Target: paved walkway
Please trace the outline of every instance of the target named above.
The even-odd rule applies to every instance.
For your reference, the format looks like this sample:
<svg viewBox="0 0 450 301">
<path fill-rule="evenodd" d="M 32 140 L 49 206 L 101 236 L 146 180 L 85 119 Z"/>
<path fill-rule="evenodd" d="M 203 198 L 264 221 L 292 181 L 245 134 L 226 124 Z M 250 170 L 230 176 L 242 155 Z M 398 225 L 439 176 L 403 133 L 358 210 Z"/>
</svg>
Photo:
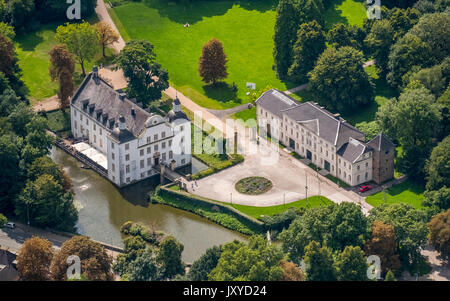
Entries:
<svg viewBox="0 0 450 301">
<path fill-rule="evenodd" d="M 253 105 L 249 103 L 247 103 L 228 109 L 222 110 L 218 110 L 208 109 L 209 112 L 213 114 L 217 117 L 223 120 L 228 116 L 235 113 L 246 110 L 252 107 Z"/>
<path fill-rule="evenodd" d="M 117 42 L 112 45 L 114 50 L 116 50 L 115 51 L 117 55 L 124 46 L 125 48 L 125 42 L 120 34 L 120 33 L 115 24 L 112 20 L 107 10 L 104 0 L 98 0 L 97 3 L 95 10 L 98 16 L 100 21 L 102 21 L 107 22 L 118 34 L 119 32 L 119 38 L 118 42 Z"/>
</svg>

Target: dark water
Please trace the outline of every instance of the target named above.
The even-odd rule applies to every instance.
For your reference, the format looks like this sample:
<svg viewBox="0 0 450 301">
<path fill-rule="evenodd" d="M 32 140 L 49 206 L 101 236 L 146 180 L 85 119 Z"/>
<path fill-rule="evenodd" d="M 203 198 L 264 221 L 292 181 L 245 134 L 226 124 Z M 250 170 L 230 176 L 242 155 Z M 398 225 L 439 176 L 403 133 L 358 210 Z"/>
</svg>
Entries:
<svg viewBox="0 0 450 301">
<path fill-rule="evenodd" d="M 161 205 L 149 204 L 146 199 L 146 194 L 154 189 L 158 183 L 158 176 L 119 190 L 108 181 L 93 171 L 80 168 L 82 164 L 58 148 L 53 148 L 51 156 L 56 163 L 61 164 L 73 181 L 76 205 L 79 210 L 79 220 L 77 226 L 78 232 L 99 241 L 113 245 L 122 246 L 122 238 L 119 230 L 121 225 L 128 220 L 154 226 L 156 229 L 175 236 L 184 246 L 183 259 L 187 262 L 192 262 L 203 254 L 206 249 L 212 246 L 222 244 L 237 239 L 245 241 L 246 236 L 229 230 L 191 213 L 170 207 Z M 202 169 L 201 162 L 194 162 L 195 169 Z"/>
</svg>

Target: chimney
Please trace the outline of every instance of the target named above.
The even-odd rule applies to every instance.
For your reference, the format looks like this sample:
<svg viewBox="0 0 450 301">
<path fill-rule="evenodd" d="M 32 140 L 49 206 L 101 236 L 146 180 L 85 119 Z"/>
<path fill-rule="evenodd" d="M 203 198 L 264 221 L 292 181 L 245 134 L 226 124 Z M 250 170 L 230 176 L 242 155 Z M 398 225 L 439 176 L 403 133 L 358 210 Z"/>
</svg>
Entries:
<svg viewBox="0 0 450 301">
<path fill-rule="evenodd" d="M 123 101 L 125 99 L 126 95 L 126 93 L 119 93 L 119 99 Z"/>
<path fill-rule="evenodd" d="M 98 77 L 98 67 L 95 65 L 94 64 L 92 71 L 93 77 L 96 78 Z"/>
<path fill-rule="evenodd" d="M 136 116 L 136 113 L 134 108 L 131 108 L 131 114 L 133 118 Z"/>
<path fill-rule="evenodd" d="M 126 128 L 126 121 L 124 116 L 120 115 L 119 120 L 119 125 L 118 123 L 119 129 L 120 130 L 125 130 Z"/>
</svg>

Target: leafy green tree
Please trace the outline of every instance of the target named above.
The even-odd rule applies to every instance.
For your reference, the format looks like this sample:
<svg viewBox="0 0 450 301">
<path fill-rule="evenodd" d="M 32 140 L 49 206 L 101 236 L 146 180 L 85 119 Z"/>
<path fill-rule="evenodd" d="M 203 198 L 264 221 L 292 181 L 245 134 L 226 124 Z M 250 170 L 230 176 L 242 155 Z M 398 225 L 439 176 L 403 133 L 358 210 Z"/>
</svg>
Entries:
<svg viewBox="0 0 450 301">
<path fill-rule="evenodd" d="M 156 255 L 151 248 L 147 248 L 144 252 L 140 254 L 137 258 L 128 265 L 127 272 L 127 279 L 131 281 L 156 281 L 161 280 L 161 275 L 159 275 L 160 270 L 159 265 L 156 258 Z"/>
<path fill-rule="evenodd" d="M 0 212 L 0 229 L 4 227 L 5 226 L 7 222 L 7 218 L 2 214 Z"/>
<path fill-rule="evenodd" d="M 45 281 L 50 280 L 50 266 L 54 253 L 52 244 L 49 240 L 34 236 L 26 240 L 20 249 L 17 259 L 17 269 L 21 280 L 28 281 Z"/>
<path fill-rule="evenodd" d="M 305 255 L 304 259 L 306 266 L 306 277 L 308 281 L 336 281 L 336 271 L 334 265 L 333 257 L 330 249 L 325 246 L 321 247 L 320 243 L 315 241 L 311 241 L 305 248 Z"/>
<path fill-rule="evenodd" d="M 379 124 L 374 120 L 369 122 L 365 121 L 361 122 L 356 125 L 357 129 L 366 134 L 366 141 L 368 141 L 372 139 L 377 136 L 380 132 L 381 131 L 380 128 Z"/>
<path fill-rule="evenodd" d="M 35 115 L 31 107 L 24 102 L 19 102 L 14 108 L 11 112 L 8 117 L 8 121 L 11 125 L 14 133 L 21 137 L 25 137 L 27 134 L 27 124 L 30 124 Z"/>
<path fill-rule="evenodd" d="M 439 251 L 444 258 L 450 257 L 450 209 L 446 210 L 446 211 L 433 216 L 429 223 L 427 225 L 430 231 L 429 236 L 429 240 L 432 245 Z"/>
<path fill-rule="evenodd" d="M 371 238 L 366 242 L 365 247 L 365 253 L 367 256 L 376 255 L 380 257 L 382 271 L 384 274 L 390 271 L 398 272 L 401 267 L 400 259 L 399 259 L 397 242 L 395 232 L 393 226 L 389 224 L 386 224 L 380 221 L 375 221 L 373 224 Z"/>
<path fill-rule="evenodd" d="M 21 173 L 22 171 L 20 167 L 20 150 L 19 146 L 21 142 L 13 135 L 9 134 L 0 136 L 0 212 L 7 213 L 13 213 L 14 205 L 13 203 L 15 195 L 20 188 L 21 183 Z"/>
<path fill-rule="evenodd" d="M 66 14 L 69 4 L 66 3 L 66 1 L 54 0 L 34 0 L 36 8 L 36 16 L 40 21 L 44 23 L 48 23 L 54 21 L 63 21 L 67 20 Z M 80 3 L 80 13 L 83 19 L 87 19 L 95 14 L 95 8 L 97 4 L 97 0 L 81 0 Z"/>
<path fill-rule="evenodd" d="M 53 141 L 53 137 L 47 134 L 48 126 L 47 120 L 43 117 L 35 115 L 31 118 L 30 122 L 26 124 L 26 135 L 24 139 L 24 147 L 22 150 L 22 158 L 26 164 L 32 163 L 35 159 L 40 157 L 44 155 L 48 155 Z"/>
<path fill-rule="evenodd" d="M 221 255 L 217 265 L 208 276 L 209 280 L 216 281 L 273 281 L 280 280 L 283 274 L 283 270 L 280 266 L 280 262 L 284 255 L 279 248 L 274 245 L 268 245 L 266 240 L 261 236 L 252 236 L 249 240 L 248 244 L 236 241 L 223 245 Z"/>
<path fill-rule="evenodd" d="M 81 23 L 75 23 L 58 26 L 56 33 L 56 38 L 58 42 L 66 45 L 68 50 L 75 56 L 77 63 L 79 63 L 82 69 L 83 76 L 86 76 L 85 68 L 84 66 L 85 62 L 90 61 L 95 57 L 99 50 L 98 44 L 99 42 L 99 36 L 96 28 L 92 26 L 86 22 Z"/>
<path fill-rule="evenodd" d="M 406 203 L 395 203 L 390 205 L 384 204 L 371 210 L 368 217 L 371 222 L 377 220 L 393 226 L 395 233 L 399 250 L 400 258 L 406 266 L 411 265 L 418 262 L 421 259 L 420 248 L 425 247 L 428 231 L 426 224 L 427 217 L 424 211 L 414 209 L 412 206 Z"/>
<path fill-rule="evenodd" d="M 403 9 L 395 8 L 391 10 L 383 10 L 383 13 L 386 14 L 386 17 L 389 21 L 391 25 L 394 30 L 394 40 L 398 40 L 401 37 L 417 23 L 420 17 L 420 12 L 415 9 L 411 8 Z"/>
<path fill-rule="evenodd" d="M 363 56 L 361 52 L 346 46 L 338 49 L 332 47 L 325 50 L 320 56 L 314 69 L 308 75 L 310 81 L 309 85 L 310 90 L 318 102 L 326 107 L 330 110 L 336 110 L 340 112 L 350 112 L 362 105 L 367 104 L 373 101 L 374 95 L 373 85 L 368 75 L 364 70 L 363 66 Z"/>
<path fill-rule="evenodd" d="M 71 238 L 63 243 L 60 250 L 54 255 L 50 268 L 52 279 L 58 281 L 67 280 L 67 270 L 71 263 L 67 261 L 68 257 L 74 255 L 79 256 L 81 263 L 81 275 L 92 281 L 95 280 L 113 280 L 114 276 L 111 271 L 112 257 L 108 255 L 104 247 L 100 244 L 91 240 L 85 236 L 78 235 Z"/>
<path fill-rule="evenodd" d="M 368 267 L 367 260 L 363 252 L 360 247 L 347 246 L 343 251 L 336 256 L 335 267 L 338 281 L 363 281 L 367 280 L 367 271 Z"/>
<path fill-rule="evenodd" d="M 341 23 L 337 23 L 327 32 L 327 40 L 329 44 L 336 48 L 347 46 L 360 50 L 362 50 L 362 41 L 363 31 L 357 26 L 352 26 Z"/>
<path fill-rule="evenodd" d="M 425 198 L 423 201 L 423 205 L 428 207 L 432 207 L 439 208 L 439 210 L 446 210 L 450 208 L 450 188 L 446 187 L 443 187 L 438 190 L 432 191 L 426 191 L 424 194 Z"/>
<path fill-rule="evenodd" d="M 385 280 L 386 281 L 397 281 L 396 277 L 395 279 L 395 274 L 391 271 L 389 270 L 386 275 Z"/>
<path fill-rule="evenodd" d="M 205 253 L 197 260 L 193 264 L 189 271 L 189 279 L 192 281 L 208 281 L 208 274 L 217 266 L 219 259 L 221 255 L 221 250 L 219 246 L 214 246 L 214 247 L 207 249 Z"/>
<path fill-rule="evenodd" d="M 436 96 L 440 96 L 444 91 L 446 87 L 446 78 L 443 76 L 441 66 L 439 65 L 432 66 L 434 67 L 420 69 L 419 67 L 415 66 L 407 73 L 403 76 L 402 80 L 404 85 L 406 86 L 410 83 L 416 81 L 420 82 L 421 84 Z"/>
<path fill-rule="evenodd" d="M 442 120 L 440 128 L 440 134 L 438 135 L 439 139 L 441 139 L 446 136 L 450 134 L 450 85 L 448 85 L 447 88 L 443 94 L 438 98 L 436 102 L 440 108 L 441 113 L 442 117 Z M 450 75 L 448 78 L 450 79 Z"/>
<path fill-rule="evenodd" d="M 162 274 L 163 279 L 170 279 L 179 274 L 185 275 L 185 266 L 182 260 L 182 252 L 185 247 L 172 236 L 166 236 L 160 244 L 156 260 L 161 264 Z"/>
<path fill-rule="evenodd" d="M 35 7 L 34 4 L 34 0 L 10 0 L 6 2 L 6 14 L 9 16 L 11 24 L 17 29 L 23 30 L 29 24 L 29 20 L 32 19 Z"/>
<path fill-rule="evenodd" d="M 14 46 L 11 40 L 7 37 L 0 33 L 0 72 L 2 72 L 7 76 L 9 77 L 13 75 L 14 71 L 14 65 L 15 59 Z"/>
<path fill-rule="evenodd" d="M 289 68 L 293 62 L 293 55 L 292 48 L 297 39 L 296 40 L 297 34 L 300 24 L 316 20 L 322 27 L 324 23 L 323 14 L 323 6 L 321 1 L 315 0 L 279 0 L 277 8 L 277 13 L 275 26 L 274 43 L 274 69 L 276 70 L 278 78 L 285 78 Z"/>
<path fill-rule="evenodd" d="M 116 63 L 123 71 L 128 83 L 127 92 L 132 97 L 136 97 L 141 102 L 147 105 L 151 101 L 160 99 L 162 95 L 162 91 L 169 87 L 167 71 L 161 67 L 161 65 L 156 62 L 156 55 L 154 52 L 152 44 L 146 41 L 140 40 L 132 40 L 127 43 L 116 59 Z"/>
<path fill-rule="evenodd" d="M 228 75 L 226 64 L 227 62 L 227 57 L 224 52 L 222 43 L 218 39 L 213 38 L 203 45 L 202 52 L 199 62 L 198 70 L 200 75 L 205 83 L 212 83 L 214 85 L 218 80 L 225 79 Z"/>
<path fill-rule="evenodd" d="M 1 72 L 0 73 L 0 115 L 1 117 L 5 117 L 9 115 L 20 102 L 21 101 L 19 97 L 17 97 L 15 91 L 10 87 L 9 82 L 9 81 L 5 75 Z"/>
<path fill-rule="evenodd" d="M 366 37 L 364 41 L 367 48 L 376 61 L 376 65 L 384 72 L 386 72 L 388 59 L 390 48 L 394 41 L 394 30 L 389 21 L 385 19 L 381 19 L 374 22 L 369 33 Z"/>
<path fill-rule="evenodd" d="M 146 244 L 142 237 L 138 236 L 131 236 L 123 239 L 124 247 L 124 252 L 117 256 L 112 268 L 114 272 L 122 277 L 128 278 L 128 266 L 137 258 L 143 253 L 144 253 L 146 248 Z"/>
<path fill-rule="evenodd" d="M 447 136 L 434 148 L 429 159 L 426 163 L 427 181 L 427 190 L 437 190 L 443 187 L 443 186 L 450 187 L 450 136 Z"/>
<path fill-rule="evenodd" d="M 436 136 L 441 118 L 438 106 L 434 102 L 434 96 L 426 89 L 421 85 L 415 87 L 411 86 L 406 88 L 397 101 L 381 108 L 377 113 L 377 121 L 383 131 L 400 142 L 404 152 L 403 165 L 404 170 L 409 173 L 412 178 L 419 178 L 423 176 L 425 160 L 429 155 L 432 143 L 432 139 Z"/>
<path fill-rule="evenodd" d="M 12 40 L 15 38 L 15 32 L 13 27 L 4 22 L 0 22 L 0 34 L 1 34 L 6 37 Z"/>
<path fill-rule="evenodd" d="M 15 213 L 23 220 L 29 220 L 31 224 L 51 227 L 63 230 L 72 230 L 78 218 L 78 214 L 73 202 L 73 195 L 70 193 L 64 193 L 63 187 L 56 181 L 52 175 L 43 174 L 34 181 L 28 181 L 23 190 L 19 195 L 15 204 Z"/>
<path fill-rule="evenodd" d="M 288 74 L 291 79 L 299 83 L 307 81 L 307 73 L 312 70 L 319 56 L 326 48 L 325 41 L 325 35 L 321 27 L 317 21 L 314 20 L 310 22 L 301 24 L 297 34 L 297 39 L 293 47 L 293 62 L 288 71 Z"/>
</svg>

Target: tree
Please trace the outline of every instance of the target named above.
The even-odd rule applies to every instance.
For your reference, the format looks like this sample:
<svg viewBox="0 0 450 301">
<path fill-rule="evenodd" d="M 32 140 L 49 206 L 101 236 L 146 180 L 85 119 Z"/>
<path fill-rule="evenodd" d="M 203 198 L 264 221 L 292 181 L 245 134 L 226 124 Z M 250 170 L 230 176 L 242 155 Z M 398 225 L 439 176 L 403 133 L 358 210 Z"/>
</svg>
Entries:
<svg viewBox="0 0 450 301">
<path fill-rule="evenodd" d="M 280 266 L 280 262 L 284 255 L 279 248 L 273 245 L 268 245 L 266 240 L 261 236 L 252 236 L 249 240 L 248 244 L 236 241 L 223 245 L 221 255 L 217 265 L 208 276 L 209 280 L 216 281 L 274 281 L 281 280 L 283 271 Z"/>
<path fill-rule="evenodd" d="M 24 102 L 19 102 L 21 103 L 16 104 L 14 108 L 8 116 L 8 121 L 11 125 L 14 133 L 21 137 L 25 137 L 27 134 L 27 124 L 30 124 L 32 119 L 35 115 L 30 106 Z M 43 136 L 43 138 L 47 136 Z"/>
<path fill-rule="evenodd" d="M 450 208 L 446 211 L 438 214 L 432 217 L 431 221 L 427 225 L 430 231 L 428 239 L 435 249 L 439 251 L 444 258 L 450 257 Z"/>
<path fill-rule="evenodd" d="M 293 62 L 293 57 L 292 48 L 297 39 L 296 38 L 300 24 L 309 22 L 315 20 L 322 26 L 324 25 L 323 12 L 323 6 L 321 1 L 313 0 L 282 0 L 278 2 L 274 37 L 274 50 L 273 54 L 274 58 L 274 68 L 277 72 L 277 76 L 282 79 L 286 77 L 289 68 Z"/>
<path fill-rule="evenodd" d="M 160 99 L 162 95 L 161 92 L 169 87 L 167 71 L 160 66 L 156 61 L 156 55 L 154 52 L 152 44 L 146 41 L 140 40 L 133 40 L 128 42 L 117 57 L 116 59 L 116 63 L 123 71 L 128 83 L 127 92 L 132 97 L 136 97 L 138 101 L 148 105 L 149 101 Z"/>
<path fill-rule="evenodd" d="M 370 32 L 364 41 L 365 45 L 376 61 L 376 65 L 384 72 L 386 72 L 388 59 L 390 48 L 394 40 L 394 30 L 391 25 L 389 21 L 385 19 L 381 19 L 376 21 L 372 26 Z"/>
<path fill-rule="evenodd" d="M 306 277 L 308 281 L 336 281 L 336 272 L 334 267 L 334 263 L 331 251 L 325 246 L 321 247 L 319 243 L 315 241 L 311 241 L 305 248 L 305 258 L 304 258 L 306 266 Z"/>
<path fill-rule="evenodd" d="M 13 202 L 15 197 L 15 195 L 20 188 L 21 171 L 20 164 L 20 149 L 19 147 L 20 143 L 15 136 L 10 134 L 0 135 L 0 212 L 5 213 L 12 213 L 14 208 Z"/>
<path fill-rule="evenodd" d="M 282 281 L 305 281 L 306 279 L 304 272 L 295 264 L 291 262 L 283 260 L 279 263 L 283 271 Z"/>
<path fill-rule="evenodd" d="M 31 119 L 26 125 L 26 135 L 24 139 L 24 146 L 22 150 L 22 158 L 26 164 L 32 163 L 35 159 L 44 155 L 48 155 L 53 141 L 53 137 L 47 134 L 48 126 L 47 120 L 43 117 L 34 115 Z"/>
<path fill-rule="evenodd" d="M 42 22 L 47 23 L 54 21 L 62 21 L 67 20 L 66 13 L 68 8 L 68 4 L 64 1 L 56 0 L 35 0 L 37 18 Z M 87 19 L 95 13 L 95 9 L 97 2 L 96 0 L 84 0 L 80 2 L 80 13 L 83 19 Z"/>
<path fill-rule="evenodd" d="M 213 38 L 204 44 L 202 50 L 202 54 L 199 60 L 199 65 L 198 70 L 200 75 L 205 83 L 212 83 L 214 85 L 218 80 L 226 78 L 228 76 L 226 64 L 228 60 L 224 52 L 222 44 L 219 40 Z"/>
<path fill-rule="evenodd" d="M 434 207 L 439 209 L 438 211 L 442 210 L 446 210 L 450 208 L 450 188 L 444 187 L 443 187 L 438 190 L 432 191 L 425 191 L 424 196 L 426 197 L 423 201 L 423 206 L 431 207 L 433 208 Z"/>
<path fill-rule="evenodd" d="M 412 206 L 406 203 L 395 203 L 389 205 L 383 204 L 378 207 L 376 207 L 369 212 L 369 220 L 373 222 L 376 220 L 392 225 L 394 229 L 397 241 L 401 261 L 407 266 L 417 263 L 421 259 L 420 248 L 425 247 L 428 231 L 426 224 L 426 213 L 423 211 L 414 209 Z"/>
<path fill-rule="evenodd" d="M 0 212 L 0 229 L 4 227 L 5 226 L 7 222 L 7 218 L 2 214 Z"/>
<path fill-rule="evenodd" d="M 107 22 L 101 21 L 95 25 L 99 35 L 99 42 L 102 49 L 102 54 L 104 58 L 105 56 L 105 50 L 107 46 L 119 41 L 119 35 Z"/>
<path fill-rule="evenodd" d="M 293 63 L 290 67 L 288 73 L 289 77 L 297 82 L 307 82 L 307 73 L 312 70 L 319 56 L 326 48 L 325 41 L 325 36 L 320 25 L 314 20 L 310 22 L 301 24 L 297 34 L 297 40 L 293 47 Z"/>
<path fill-rule="evenodd" d="M 17 259 L 17 269 L 21 280 L 30 281 L 45 281 L 50 279 L 50 266 L 53 256 L 53 247 L 51 242 L 46 239 L 44 239 L 34 236 L 26 240 L 20 249 Z"/>
<path fill-rule="evenodd" d="M 450 136 L 445 137 L 433 150 L 430 157 L 426 162 L 426 166 L 425 167 L 427 175 L 427 190 L 437 190 L 443 187 L 443 186 L 450 187 Z"/>
<path fill-rule="evenodd" d="M 14 64 L 15 60 L 14 51 L 14 46 L 11 40 L 5 36 L 1 33 L 0 34 L 0 72 L 2 72 L 8 77 L 12 76 L 14 72 Z"/>
<path fill-rule="evenodd" d="M 75 23 L 58 26 L 56 33 L 56 39 L 57 41 L 66 45 L 68 50 L 74 55 L 77 61 L 80 65 L 82 69 L 83 76 L 86 76 L 84 65 L 86 61 L 91 61 L 98 52 L 98 44 L 99 38 L 97 30 L 87 22 L 81 23 Z"/>
<path fill-rule="evenodd" d="M 337 23 L 327 32 L 327 40 L 329 44 L 336 48 L 347 46 L 360 50 L 362 49 L 362 37 L 364 34 L 362 30 L 357 26 L 352 26 L 341 23 Z"/>
<path fill-rule="evenodd" d="M 400 142 L 404 152 L 403 165 L 404 170 L 413 178 L 419 178 L 423 177 L 425 160 L 429 155 L 432 140 L 436 135 L 441 117 L 438 106 L 434 102 L 434 96 L 426 89 L 420 85 L 407 87 L 401 95 L 396 103 L 392 103 L 386 107 L 382 107 L 377 113 L 377 121 L 383 131 Z"/>
<path fill-rule="evenodd" d="M 390 271 L 396 272 L 400 270 L 401 265 L 397 249 L 398 249 L 396 239 L 396 237 L 393 226 L 389 224 L 386 224 L 380 221 L 374 221 L 372 229 L 372 234 L 370 240 L 367 241 L 365 245 L 365 252 L 366 256 L 376 255 L 380 257 L 382 272 L 384 274 Z"/>
<path fill-rule="evenodd" d="M 366 258 L 363 252 L 360 247 L 347 246 L 343 251 L 336 256 L 335 267 L 338 281 L 363 281 L 367 280 L 367 272 L 368 266 Z"/>
<path fill-rule="evenodd" d="M 91 240 L 85 236 L 75 236 L 63 243 L 60 250 L 57 252 L 52 261 L 50 269 L 52 275 L 52 279 L 59 281 L 67 279 L 67 270 L 69 266 L 67 262 L 68 257 L 75 255 L 80 258 L 81 266 L 81 274 L 90 280 L 113 280 L 114 276 L 111 272 L 112 259 L 106 252 L 103 246 L 98 243 Z"/>
<path fill-rule="evenodd" d="M 395 274 L 391 271 L 389 270 L 386 274 L 385 281 L 397 281 L 396 277 L 395 279 Z"/>
<path fill-rule="evenodd" d="M 395 8 L 391 10 L 383 11 L 386 13 L 386 17 L 394 30 L 394 40 L 398 40 L 401 37 L 413 27 L 418 21 L 420 16 L 420 12 L 415 9 L 409 8 L 405 9 Z"/>
<path fill-rule="evenodd" d="M 416 81 L 420 82 L 423 86 L 436 96 L 440 96 L 444 91 L 446 87 L 446 78 L 443 76 L 441 66 L 439 65 L 432 66 L 434 67 L 420 69 L 419 67 L 415 66 L 408 72 L 403 76 L 402 81 L 404 86 L 406 86 L 410 83 Z"/>
<path fill-rule="evenodd" d="M 161 280 L 159 273 L 160 269 L 156 257 L 155 253 L 149 248 L 148 248 L 128 265 L 127 274 L 127 279 L 131 281 L 156 281 Z"/>
<path fill-rule="evenodd" d="M 126 238 L 123 240 L 124 246 L 124 252 L 118 255 L 112 267 L 114 272 L 122 277 L 127 278 L 129 270 L 128 268 L 131 263 L 142 254 L 144 253 L 146 248 L 146 244 L 144 240 L 143 240 L 141 236 L 132 236 Z"/>
<path fill-rule="evenodd" d="M 442 119 L 439 138 L 441 139 L 446 136 L 450 134 L 450 85 L 448 85 L 447 88 L 443 94 L 438 98 L 436 102 L 440 108 L 441 113 L 442 115 Z M 450 79 L 450 76 L 447 77 Z"/>
<path fill-rule="evenodd" d="M 325 106 L 330 110 L 336 110 L 342 112 L 350 112 L 362 105 L 367 104 L 373 101 L 374 95 L 373 85 L 368 75 L 362 66 L 363 62 L 363 56 L 361 52 L 349 47 L 345 46 L 338 49 L 332 47 L 325 50 L 320 56 L 314 69 L 308 74 L 310 90 L 316 99 L 320 104 Z"/>
<path fill-rule="evenodd" d="M 15 213 L 21 218 L 39 226 L 45 226 L 57 228 L 63 230 L 72 230 L 78 218 L 78 214 L 73 203 L 73 195 L 70 193 L 65 193 L 61 185 L 56 181 L 52 175 L 44 174 L 33 181 L 28 180 L 23 190 L 19 195 L 16 201 L 15 208 Z"/>
<path fill-rule="evenodd" d="M 17 29 L 22 29 L 26 27 L 30 19 L 32 19 L 32 15 L 34 11 L 35 6 L 34 4 L 34 0 L 9 0 L 6 4 L 6 14 L 9 16 L 11 24 Z"/>
<path fill-rule="evenodd" d="M 61 108 L 63 109 L 69 106 L 69 98 L 71 97 L 75 87 L 73 79 L 73 74 L 75 70 L 75 64 L 73 56 L 67 49 L 65 45 L 60 44 L 54 46 L 49 53 L 51 65 L 49 69 L 50 75 L 53 81 L 59 81 L 59 87 L 58 96 L 61 103 Z"/>
<path fill-rule="evenodd" d="M 219 246 L 214 246 L 214 247 L 207 249 L 205 253 L 198 259 L 193 263 L 189 271 L 189 279 L 192 281 L 208 281 L 208 274 L 216 267 L 218 262 L 221 255 L 221 250 Z"/>
<path fill-rule="evenodd" d="M 356 125 L 357 129 L 366 134 L 366 141 L 369 141 L 375 137 L 381 132 L 380 127 L 378 123 L 374 120 L 372 121 L 367 122 L 365 121 L 361 122 Z"/>
<path fill-rule="evenodd" d="M 4 22 L 0 22 L 0 34 L 8 38 L 12 41 L 15 37 L 15 32 L 13 27 Z"/>
<path fill-rule="evenodd" d="M 185 271 L 185 266 L 183 262 L 181 257 L 184 246 L 179 242 L 172 236 L 166 236 L 160 244 L 156 260 L 161 265 L 162 271 L 162 277 L 165 279 L 170 279 L 179 274 L 184 275 Z"/>
</svg>

